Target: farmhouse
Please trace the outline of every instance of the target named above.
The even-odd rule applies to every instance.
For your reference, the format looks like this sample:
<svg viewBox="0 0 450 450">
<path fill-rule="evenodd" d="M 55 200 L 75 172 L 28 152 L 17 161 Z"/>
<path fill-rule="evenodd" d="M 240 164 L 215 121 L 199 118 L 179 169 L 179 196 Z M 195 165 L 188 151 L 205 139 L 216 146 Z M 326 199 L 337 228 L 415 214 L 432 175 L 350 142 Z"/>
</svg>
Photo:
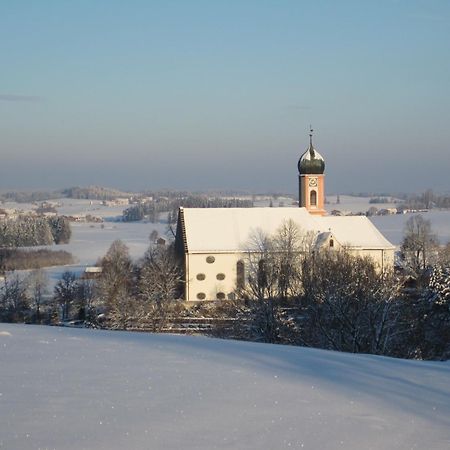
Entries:
<svg viewBox="0 0 450 450">
<path fill-rule="evenodd" d="M 303 236 L 308 236 L 314 251 L 325 249 L 344 249 L 352 254 L 371 257 L 381 271 L 387 270 L 393 267 L 394 257 L 394 247 L 365 216 L 327 216 L 324 207 L 324 172 L 325 164 L 321 155 L 314 149 L 310 133 L 310 145 L 299 161 L 299 208 L 180 208 L 179 212 L 175 245 L 183 261 L 185 278 L 185 300 L 189 302 L 195 301 L 232 299 L 237 288 L 245 285 L 248 272 L 248 254 L 256 251 L 252 246 L 252 239 L 256 234 L 272 236 L 287 222 L 293 222 Z"/>
</svg>

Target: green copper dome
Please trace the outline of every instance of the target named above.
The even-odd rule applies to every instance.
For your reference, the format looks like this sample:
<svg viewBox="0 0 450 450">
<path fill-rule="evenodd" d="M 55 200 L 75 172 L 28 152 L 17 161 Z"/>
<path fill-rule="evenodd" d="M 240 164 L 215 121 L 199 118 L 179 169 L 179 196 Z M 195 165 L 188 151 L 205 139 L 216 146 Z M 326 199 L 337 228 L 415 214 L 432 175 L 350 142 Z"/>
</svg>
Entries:
<svg viewBox="0 0 450 450">
<path fill-rule="evenodd" d="M 298 170 L 300 175 L 307 174 L 323 174 L 325 169 L 325 163 L 323 157 L 317 152 L 313 146 L 312 141 L 312 134 L 310 134 L 310 144 L 308 149 L 303 154 L 300 158 L 298 164 Z"/>
</svg>

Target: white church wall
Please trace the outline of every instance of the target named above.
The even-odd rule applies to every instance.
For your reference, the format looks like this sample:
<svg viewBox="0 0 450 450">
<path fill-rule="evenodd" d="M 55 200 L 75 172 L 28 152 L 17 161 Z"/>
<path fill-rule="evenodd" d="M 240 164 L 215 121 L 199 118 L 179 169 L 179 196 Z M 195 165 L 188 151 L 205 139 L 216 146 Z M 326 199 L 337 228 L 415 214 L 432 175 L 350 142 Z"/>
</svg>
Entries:
<svg viewBox="0 0 450 450">
<path fill-rule="evenodd" d="M 213 300 L 220 299 L 221 296 L 224 299 L 229 299 L 233 295 L 236 288 L 236 265 L 238 261 L 244 258 L 244 255 L 239 253 L 212 253 L 189 254 L 188 259 L 188 278 L 187 299 L 190 301 Z"/>
<path fill-rule="evenodd" d="M 356 249 L 350 249 L 352 248 L 346 250 L 351 254 L 355 256 L 370 257 L 376 265 L 380 270 L 391 270 L 394 265 L 394 249 L 364 249 L 360 248 Z"/>
<path fill-rule="evenodd" d="M 245 266 L 245 275 L 248 276 L 248 256 L 244 253 L 218 253 L 211 252 L 207 253 L 188 254 L 188 267 L 186 300 L 193 302 L 217 300 L 225 300 L 233 298 L 236 289 L 237 281 L 237 262 L 241 260 Z M 393 268 L 394 260 L 394 251 L 389 249 L 347 249 L 353 256 L 365 256 L 370 257 L 381 270 L 389 270 Z"/>
<path fill-rule="evenodd" d="M 229 299 L 232 298 L 236 289 L 237 277 L 236 266 L 238 261 L 244 261 L 247 270 L 248 263 L 246 254 L 242 253 L 210 253 L 192 254 L 188 254 L 187 295 L 187 300 L 195 302 L 207 300 Z M 381 270 L 389 270 L 393 268 L 394 260 L 394 251 L 383 249 L 347 249 L 352 255 L 359 256 L 369 256 Z"/>
</svg>

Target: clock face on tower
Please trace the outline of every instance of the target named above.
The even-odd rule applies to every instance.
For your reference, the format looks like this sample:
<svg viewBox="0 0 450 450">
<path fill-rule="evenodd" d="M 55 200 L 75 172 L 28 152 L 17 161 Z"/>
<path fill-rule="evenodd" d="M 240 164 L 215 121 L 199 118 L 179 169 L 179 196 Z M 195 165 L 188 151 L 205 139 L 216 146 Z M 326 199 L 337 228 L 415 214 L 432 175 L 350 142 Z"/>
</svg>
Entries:
<svg viewBox="0 0 450 450">
<path fill-rule="evenodd" d="M 309 181 L 309 186 L 312 187 L 317 187 L 318 181 L 318 180 L 315 176 L 314 178 L 310 178 Z"/>
</svg>

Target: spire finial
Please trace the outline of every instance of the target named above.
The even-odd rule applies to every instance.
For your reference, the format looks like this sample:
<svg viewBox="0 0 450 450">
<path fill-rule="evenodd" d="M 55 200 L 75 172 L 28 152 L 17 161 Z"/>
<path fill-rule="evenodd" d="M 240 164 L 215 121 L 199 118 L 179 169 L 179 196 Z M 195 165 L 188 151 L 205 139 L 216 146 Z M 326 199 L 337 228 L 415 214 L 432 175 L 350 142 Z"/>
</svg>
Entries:
<svg viewBox="0 0 450 450">
<path fill-rule="evenodd" d="M 312 144 L 312 134 L 314 130 L 312 129 L 312 125 L 310 125 L 309 128 L 309 150 L 312 150 L 314 148 Z"/>
</svg>

